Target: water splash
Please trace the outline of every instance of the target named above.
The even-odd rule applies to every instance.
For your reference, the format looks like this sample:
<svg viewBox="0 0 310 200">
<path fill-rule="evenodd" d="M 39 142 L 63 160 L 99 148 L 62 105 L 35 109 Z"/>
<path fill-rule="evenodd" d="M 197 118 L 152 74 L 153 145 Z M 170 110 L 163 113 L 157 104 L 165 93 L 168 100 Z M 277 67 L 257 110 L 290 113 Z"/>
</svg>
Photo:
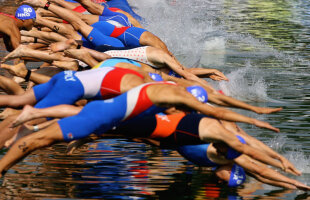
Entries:
<svg viewBox="0 0 310 200">
<path fill-rule="evenodd" d="M 267 85 L 264 80 L 262 75 L 261 77 L 260 71 L 253 66 L 248 62 L 245 68 L 241 68 L 226 75 L 230 81 L 228 82 L 220 82 L 219 87 L 226 95 L 234 97 L 243 101 L 265 102 L 268 101 L 274 102 L 277 101 L 272 99 L 267 96 Z"/>
<path fill-rule="evenodd" d="M 138 5 L 139 9 L 137 13 L 146 18 L 146 23 L 142 24 L 145 28 L 159 37 L 166 43 L 170 51 L 186 66 L 191 66 L 199 61 L 204 47 L 204 42 L 207 37 L 220 29 L 220 26 L 216 22 L 216 14 L 210 10 L 213 9 L 219 9 L 217 5 L 212 8 L 208 7 L 215 4 L 202 0 L 191 1 L 187 0 L 179 1 L 171 1 L 157 0 L 157 1 L 144 2 Z M 136 2 L 131 2 L 135 5 L 139 3 Z"/>
<path fill-rule="evenodd" d="M 290 143 L 289 142 L 289 139 L 284 135 L 279 135 L 266 142 L 266 144 L 276 151 L 279 152 L 290 161 L 294 164 L 297 169 L 306 174 L 310 174 L 310 167 L 309 162 L 310 164 L 310 158 L 304 154 L 300 145 L 296 144 L 292 147 L 291 148 L 291 144 L 289 148 L 286 144 Z"/>
</svg>

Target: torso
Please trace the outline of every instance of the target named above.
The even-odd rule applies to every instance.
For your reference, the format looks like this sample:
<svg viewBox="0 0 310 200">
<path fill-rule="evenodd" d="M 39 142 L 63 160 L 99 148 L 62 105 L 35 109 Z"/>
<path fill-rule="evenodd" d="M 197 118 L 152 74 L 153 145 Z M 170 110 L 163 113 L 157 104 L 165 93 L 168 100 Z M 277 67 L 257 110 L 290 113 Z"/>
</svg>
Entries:
<svg viewBox="0 0 310 200">
<path fill-rule="evenodd" d="M 140 74 L 132 70 L 113 67 L 106 67 L 102 68 L 90 70 L 80 72 L 76 72 L 75 75 L 81 82 L 84 88 L 84 98 L 102 99 L 106 99 L 111 98 L 117 96 L 121 93 L 120 88 L 121 81 L 124 75 L 129 74 L 134 74 L 139 76 L 142 77 Z"/>
</svg>

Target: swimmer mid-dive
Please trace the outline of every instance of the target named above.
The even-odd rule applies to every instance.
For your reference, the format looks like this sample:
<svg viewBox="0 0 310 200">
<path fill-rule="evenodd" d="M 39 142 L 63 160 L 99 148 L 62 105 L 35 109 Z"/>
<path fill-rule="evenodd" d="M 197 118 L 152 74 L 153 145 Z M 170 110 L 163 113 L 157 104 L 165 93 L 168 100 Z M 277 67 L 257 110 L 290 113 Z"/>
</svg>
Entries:
<svg viewBox="0 0 310 200">
<path fill-rule="evenodd" d="M 271 108 L 257 107 L 224 95 L 214 93 L 206 88 L 208 95 L 208 101 L 209 101 L 218 105 L 238 108 L 250 110 L 257 113 L 262 114 L 267 114 L 280 111 L 283 109 L 281 108 Z M 159 72 L 153 69 L 148 66 L 142 65 L 134 61 L 125 59 L 109 59 L 103 62 L 99 63 L 97 61 L 92 63 L 97 64 L 94 68 L 98 68 L 105 67 L 114 66 L 122 68 L 126 68 L 137 71 L 141 73 L 141 69 L 145 71 L 144 74 L 148 72 L 154 75 Z M 13 65 L 15 66 L 3 64 L 2 67 L 10 71 L 14 75 L 24 77 L 26 76 L 28 71 L 24 64 Z M 179 85 L 186 87 L 194 85 L 197 85 L 197 83 L 165 75 L 164 73 L 160 73 L 161 80 L 170 81 L 176 82 Z M 43 83 L 38 81 L 46 80 L 43 82 L 47 82 L 51 78 L 47 77 L 43 78 L 41 74 L 37 75 L 35 72 L 31 72 L 29 79 L 38 83 Z M 1 100 L 1 95 L 0 98 Z"/>
<path fill-rule="evenodd" d="M 165 110 L 169 106 L 184 106 L 198 111 L 204 114 L 212 116 L 221 119 L 232 121 L 242 122 L 252 124 L 263 128 L 267 128 L 274 131 L 280 131 L 268 123 L 244 116 L 223 108 L 217 108 L 200 102 L 183 87 L 171 83 L 161 82 L 153 82 L 140 85 L 117 97 L 103 101 L 93 101 L 87 104 L 84 108 L 72 107 L 75 116 L 65 118 L 60 120 L 41 131 L 31 134 L 20 139 L 11 147 L 9 151 L 0 162 L 0 171 L 5 171 L 22 158 L 34 150 L 61 141 L 69 141 L 86 137 L 92 133 L 102 133 L 117 125 L 123 121 L 139 116 L 139 118 Z M 280 164 L 276 161 L 275 165 Z M 67 111 L 67 114 L 71 112 Z"/>
<path fill-rule="evenodd" d="M 24 0 L 24 3 L 43 8 L 47 9 L 51 11 L 63 19 L 67 21 L 78 31 L 93 45 L 98 46 L 103 45 L 115 47 L 124 47 L 124 45 L 131 47 L 144 46 L 153 46 L 162 49 L 171 55 L 166 46 L 159 38 L 148 31 L 144 29 L 135 27 L 126 27 L 118 28 L 108 23 L 109 22 L 100 21 L 90 26 L 88 25 L 81 19 L 75 15 L 67 11 L 68 9 L 63 8 L 51 3 L 47 1 L 28 0 Z"/>
<path fill-rule="evenodd" d="M 106 133 L 99 136 L 99 138 L 112 137 L 121 137 L 132 138 L 135 142 L 142 141 L 164 148 L 170 148 L 177 149 L 182 156 L 200 166 L 211 167 L 216 167 L 215 174 L 222 180 L 226 180 L 229 186 L 237 186 L 244 183 L 247 173 L 262 182 L 276 186 L 293 189 L 298 185 L 304 185 L 297 181 L 290 179 L 267 167 L 263 164 L 257 161 L 258 152 L 253 152 L 253 156 L 237 153 L 234 149 L 238 143 L 235 136 L 236 134 L 240 142 L 244 144 L 244 152 L 247 151 L 248 145 L 263 153 L 263 156 L 277 158 L 290 167 L 292 173 L 299 176 L 300 174 L 287 159 L 277 153 L 260 141 L 248 135 L 239 127 L 233 123 L 221 120 L 220 121 L 200 114 L 194 113 L 187 114 L 181 113 L 167 115 L 161 114 L 153 116 L 147 116 L 142 119 L 136 120 L 132 120 L 128 123 L 124 123 L 111 130 Z M 79 146 L 94 139 L 98 139 L 98 136 L 92 136 L 91 139 L 73 141 L 68 147 L 68 151 L 70 154 Z M 29 115 L 36 115 L 38 109 L 28 108 Z"/>
<path fill-rule="evenodd" d="M 191 130 L 191 134 L 197 131 L 196 127 L 190 125 L 187 120 L 181 120 L 176 126 L 174 123 L 176 118 L 172 115 L 168 115 L 166 120 L 162 120 L 163 116 L 156 116 L 157 125 L 154 131 L 150 136 L 148 131 L 154 127 L 149 128 L 145 131 L 141 130 L 138 134 L 135 132 L 131 132 L 130 128 L 132 125 L 125 124 L 122 128 L 114 130 L 106 134 L 101 134 L 100 138 L 117 138 L 121 137 L 130 138 L 136 142 L 143 142 L 164 148 L 176 148 L 180 154 L 188 160 L 199 166 L 206 167 L 212 167 L 212 170 L 220 180 L 220 182 L 224 181 L 231 187 L 235 187 L 244 183 L 247 174 L 253 177 L 257 180 L 270 185 L 291 189 L 309 190 L 310 188 L 300 182 L 287 177 L 261 163 L 254 158 L 245 154 L 241 154 L 232 149 L 224 143 L 220 141 L 226 137 L 224 133 L 223 138 L 220 136 L 214 141 L 201 144 L 185 145 L 180 145 L 176 144 L 170 140 L 166 141 L 166 138 L 158 134 L 163 133 L 165 135 L 166 131 L 163 127 L 159 128 L 160 124 L 164 124 L 176 130 L 172 134 L 178 137 L 180 142 L 190 143 L 194 141 L 186 141 L 187 139 L 183 137 L 185 131 Z M 262 143 L 249 136 L 242 134 L 242 137 L 238 135 L 239 141 L 245 145 L 263 147 L 257 150 L 263 150 L 266 154 L 263 156 L 268 156 L 267 150 Z M 85 140 L 86 141 L 80 140 L 74 141 L 68 145 L 68 150 L 70 154 L 79 146 L 99 138 L 95 136 L 90 138 Z M 213 123 L 209 124 L 208 120 L 215 120 L 210 118 L 201 118 L 199 127 L 203 126 L 205 128 L 214 128 Z M 214 138 L 214 134 L 210 134 L 210 140 Z M 139 125 L 148 121 L 142 120 Z M 170 124 L 167 119 L 172 120 Z M 152 126 L 152 122 L 147 124 Z M 130 130 L 124 129 L 126 126 Z M 199 128 L 199 132 L 204 130 Z M 147 138 L 140 138 L 142 137 L 149 137 Z M 225 123 L 225 129 L 227 124 Z M 166 143 L 163 146 L 162 143 Z"/>
<path fill-rule="evenodd" d="M 0 95 L 0 106 L 2 106 L 17 108 L 22 107 L 25 105 L 35 105 L 35 107 L 40 108 L 63 104 L 73 104 L 82 99 L 105 99 L 114 97 L 136 86 L 152 80 L 148 74 L 143 71 L 139 72 L 128 69 L 117 68 L 112 67 L 98 69 L 79 72 L 71 71 L 67 71 L 61 72 L 54 76 L 46 83 L 35 86 L 24 93 L 19 95 Z M 7 127 L 2 129 L 2 133 L 3 137 L 0 138 L 0 147 L 2 147 L 7 139 L 12 137 L 15 133 Z M 11 118 L 7 120 L 12 120 Z"/>
</svg>

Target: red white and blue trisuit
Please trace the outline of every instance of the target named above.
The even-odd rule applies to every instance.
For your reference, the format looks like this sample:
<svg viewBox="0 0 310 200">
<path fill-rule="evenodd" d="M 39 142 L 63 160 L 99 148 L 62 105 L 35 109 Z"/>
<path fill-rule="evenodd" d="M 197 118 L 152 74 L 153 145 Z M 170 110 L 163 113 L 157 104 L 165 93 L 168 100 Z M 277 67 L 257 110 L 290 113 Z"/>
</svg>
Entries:
<svg viewBox="0 0 310 200">
<path fill-rule="evenodd" d="M 69 141 L 86 137 L 92 133 L 99 134 L 103 133 L 118 125 L 124 121 L 131 119 L 135 117 L 141 117 L 149 115 L 153 115 L 159 112 L 161 112 L 166 108 L 161 108 L 154 105 L 147 95 L 147 88 L 152 85 L 157 84 L 168 84 L 170 85 L 175 83 L 169 82 L 154 82 L 143 84 L 132 89 L 125 93 L 114 98 L 102 101 L 99 100 L 88 103 L 81 111 L 78 115 L 73 116 L 61 119 L 58 123 L 62 131 L 63 135 L 65 141 Z"/>
<path fill-rule="evenodd" d="M 41 84 L 34 87 L 33 89 L 37 103 L 35 106 L 37 108 L 43 108 L 63 104 L 74 104 L 77 100 L 82 99 L 105 99 L 112 98 L 121 94 L 120 88 L 120 84 L 123 77 L 127 74 L 133 74 L 143 78 L 141 74 L 133 70 L 114 67 L 106 67 L 102 68 L 78 72 L 72 71 L 67 71 L 61 72 L 52 77 L 47 83 Z"/>
<path fill-rule="evenodd" d="M 83 45 L 83 46 L 88 48 L 95 49 L 100 46 L 108 46 L 120 48 L 123 47 L 129 47 L 131 48 L 140 47 L 140 38 L 143 33 L 147 31 L 146 29 L 135 27 L 117 27 L 105 21 L 99 21 L 93 24 L 92 23 L 93 30 L 88 34 L 87 38 L 82 37 Z"/>
</svg>

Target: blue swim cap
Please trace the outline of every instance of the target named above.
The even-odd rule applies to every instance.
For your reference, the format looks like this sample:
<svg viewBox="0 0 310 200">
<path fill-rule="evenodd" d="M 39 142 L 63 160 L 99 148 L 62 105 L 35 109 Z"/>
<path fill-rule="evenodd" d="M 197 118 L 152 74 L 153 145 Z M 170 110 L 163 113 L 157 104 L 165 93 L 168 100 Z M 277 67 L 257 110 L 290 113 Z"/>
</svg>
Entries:
<svg viewBox="0 0 310 200">
<path fill-rule="evenodd" d="M 246 178 L 246 174 L 244 170 L 241 166 L 234 164 L 231 170 L 230 178 L 228 182 L 228 186 L 233 187 L 239 186 L 240 185 L 244 182 Z"/>
<path fill-rule="evenodd" d="M 208 95 L 206 91 L 203 87 L 199 86 L 190 86 L 186 88 L 188 92 L 189 92 L 200 101 L 200 102 L 205 103 L 208 101 Z"/>
<path fill-rule="evenodd" d="M 232 160 L 240 156 L 242 154 L 238 152 L 230 147 L 229 146 L 226 156 L 227 159 Z M 240 136 L 238 134 L 236 137 L 238 138 L 241 143 L 246 144 L 245 140 Z"/>
<path fill-rule="evenodd" d="M 36 14 L 34 8 L 30 7 L 32 6 L 26 5 L 21 5 L 21 6 L 17 8 L 15 15 L 16 18 L 19 19 L 24 20 L 36 18 Z"/>
<path fill-rule="evenodd" d="M 149 76 L 155 81 L 163 81 L 163 79 L 159 74 L 155 73 L 153 73 L 149 72 Z"/>
</svg>

